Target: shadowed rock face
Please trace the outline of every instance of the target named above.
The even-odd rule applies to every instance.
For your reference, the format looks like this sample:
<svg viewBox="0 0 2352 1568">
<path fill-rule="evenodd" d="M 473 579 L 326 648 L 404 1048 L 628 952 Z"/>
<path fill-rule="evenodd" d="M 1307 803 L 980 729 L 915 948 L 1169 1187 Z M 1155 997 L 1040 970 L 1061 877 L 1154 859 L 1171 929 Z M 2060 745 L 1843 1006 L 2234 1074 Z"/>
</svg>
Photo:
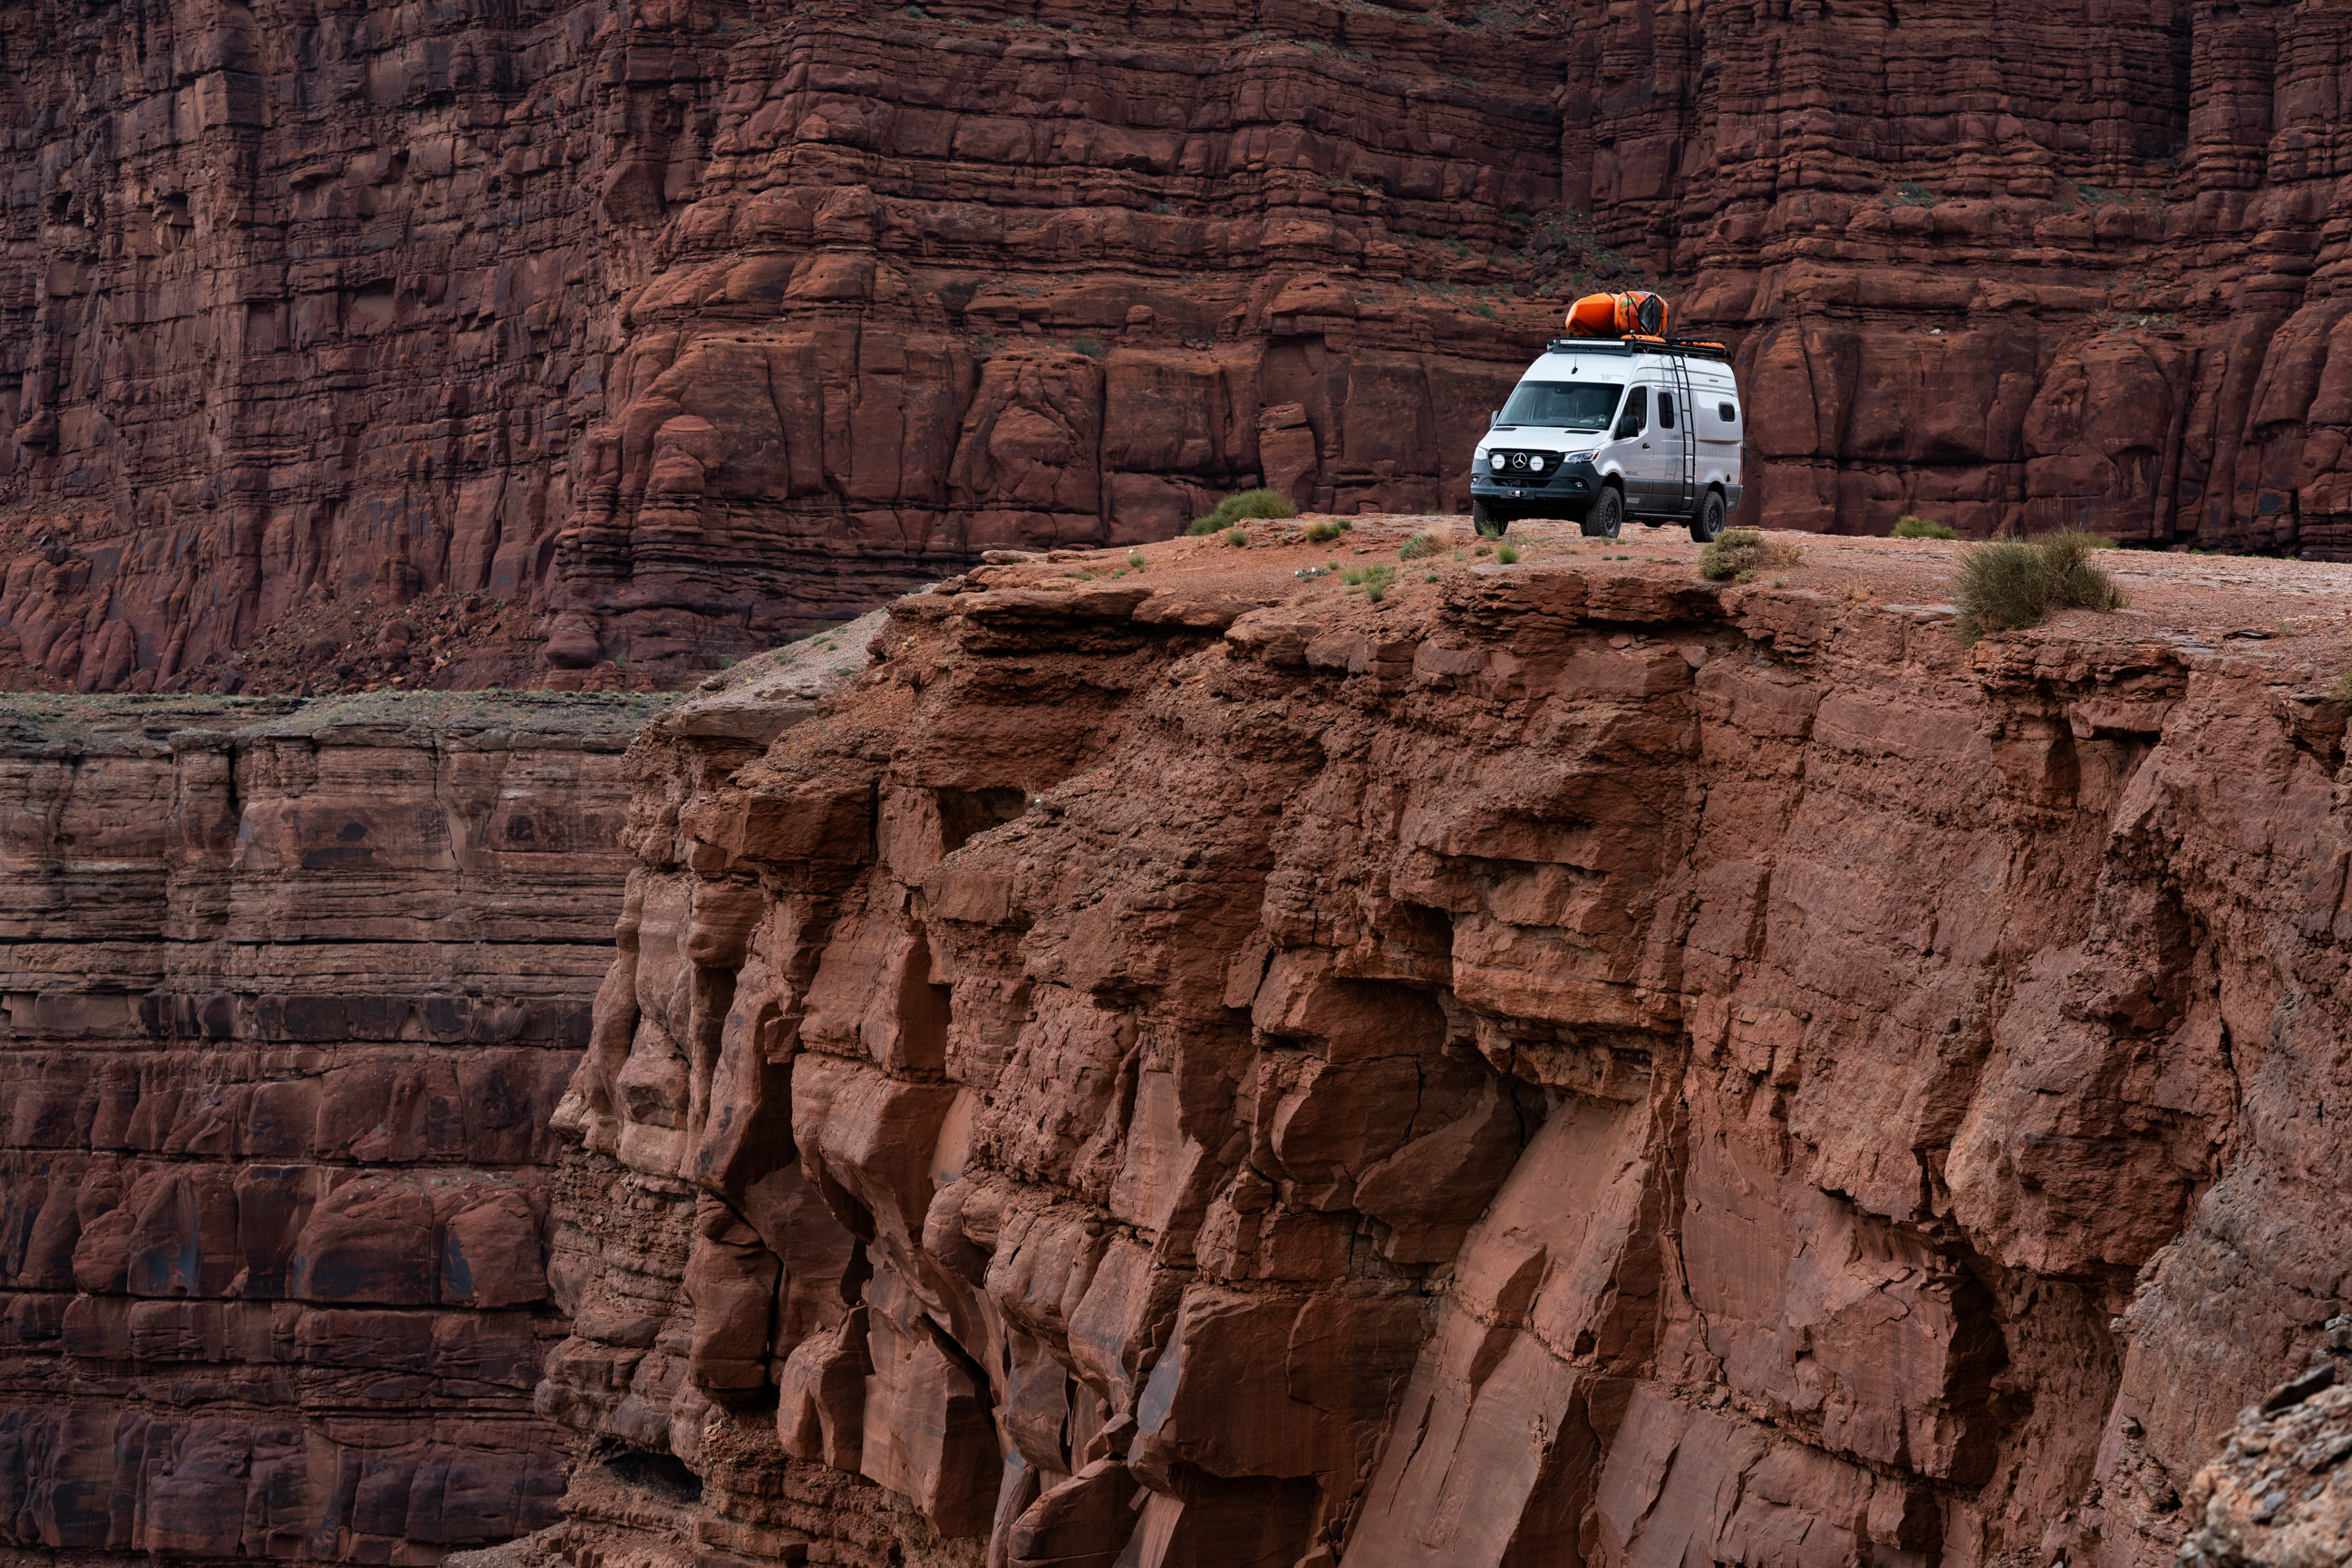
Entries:
<svg viewBox="0 0 2352 1568">
<path fill-rule="evenodd" d="M 621 887 L 622 750 L 656 702 L 638 699 L 412 697 L 311 702 L 16 698 L 0 715 L 0 1546 L 41 1553 L 431 1563 L 453 1545 L 499 1541 L 549 1521 L 564 1481 L 565 1436 L 530 1407 L 546 1349 L 564 1332 L 546 1273 L 555 1100 L 584 1039 Z"/>
<path fill-rule="evenodd" d="M 2121 618 L 1955 649 L 1947 610 L 1706 585 L 1594 564 L 1456 571 L 1378 605 L 1218 555 L 1192 570 L 1086 583 L 1046 565 L 992 568 L 892 609 L 873 670 L 753 762 L 685 704 L 639 742 L 622 945 L 558 1127 L 581 1140 L 557 1205 L 574 1336 L 550 1358 L 541 1406 L 598 1441 L 548 1548 L 578 1562 L 966 1561 L 1024 1565 L 2048 1563 L 2156 1568 L 2195 1530 L 2182 1500 L 2229 1415 L 2300 1363 L 2345 1307 L 2342 707 L 2292 698 L 2293 673 Z M 698 1487 L 632 1481 L 649 1450 Z"/>
<path fill-rule="evenodd" d="M 2053 7 L 2032 18 L 1719 4 L 1146 6 L 1108 25 L 1091 6 L 756 6 L 715 0 L 344 8 L 37 4 L 0 36 L 13 131 L 0 279 L 0 482 L 22 506 L 0 521 L 0 677 L 103 689 L 234 686 L 233 653 L 280 628 L 279 670 L 325 636 L 311 679 L 352 684 L 337 646 L 420 594 L 479 594 L 530 608 L 531 635 L 417 668 L 435 686 L 575 680 L 604 660 L 668 681 L 967 563 L 984 544 L 1122 542 L 1171 533 L 1216 493 L 1263 481 L 1337 512 L 1463 506 L 1468 446 L 1571 291 L 1644 280 L 1675 294 L 1683 323 L 1736 339 L 1750 401 L 1750 515 L 1779 525 L 1866 531 L 1921 508 L 1975 531 L 2079 521 L 2128 538 L 2335 553 L 2352 548 L 2332 181 L 2326 146 L 2346 66 L 2332 12 L 2284 4 Z"/>
</svg>

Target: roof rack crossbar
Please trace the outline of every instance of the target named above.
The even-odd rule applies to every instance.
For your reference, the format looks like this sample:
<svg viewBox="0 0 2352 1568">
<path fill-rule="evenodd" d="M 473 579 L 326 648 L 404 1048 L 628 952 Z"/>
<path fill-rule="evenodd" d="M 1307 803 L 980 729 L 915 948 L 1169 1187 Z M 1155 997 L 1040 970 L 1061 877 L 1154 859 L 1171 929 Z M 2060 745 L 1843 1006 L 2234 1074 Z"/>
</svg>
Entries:
<svg viewBox="0 0 2352 1568">
<path fill-rule="evenodd" d="M 1722 343 L 1676 337 L 1656 338 L 1627 337 L 1560 337 L 1549 340 L 1546 353 L 1572 352 L 1579 350 L 1619 350 L 1634 353 L 1654 352 L 1671 352 L 1727 361 L 1732 357 L 1727 347 Z"/>
</svg>

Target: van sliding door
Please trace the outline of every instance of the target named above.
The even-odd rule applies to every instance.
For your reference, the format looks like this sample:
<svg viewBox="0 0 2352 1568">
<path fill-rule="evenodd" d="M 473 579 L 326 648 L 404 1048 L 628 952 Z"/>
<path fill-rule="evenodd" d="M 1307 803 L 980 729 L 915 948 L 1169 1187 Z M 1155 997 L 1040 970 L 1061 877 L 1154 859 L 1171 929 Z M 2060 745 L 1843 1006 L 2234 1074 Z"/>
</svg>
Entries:
<svg viewBox="0 0 2352 1568">
<path fill-rule="evenodd" d="M 1627 511 L 1636 513 L 1651 510 L 1657 471 L 1651 442 L 1650 406 L 1651 388 L 1639 383 L 1629 389 L 1613 432 L 1613 442 L 1600 455 L 1604 464 L 1612 457 L 1621 466 Z"/>
</svg>

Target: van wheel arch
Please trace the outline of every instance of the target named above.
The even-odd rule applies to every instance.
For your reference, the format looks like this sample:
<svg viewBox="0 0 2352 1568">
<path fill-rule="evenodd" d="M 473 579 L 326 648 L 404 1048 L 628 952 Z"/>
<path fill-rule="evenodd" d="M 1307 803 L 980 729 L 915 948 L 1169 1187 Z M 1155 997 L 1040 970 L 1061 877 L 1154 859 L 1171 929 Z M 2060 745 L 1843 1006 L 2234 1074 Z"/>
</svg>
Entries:
<svg viewBox="0 0 2352 1568">
<path fill-rule="evenodd" d="M 1625 516 L 1624 498 L 1622 480 L 1612 476 L 1603 480 L 1600 492 L 1580 521 L 1580 531 L 1583 536 L 1613 539 L 1619 537 Z"/>
<path fill-rule="evenodd" d="M 1719 483 L 1710 483 L 1690 519 L 1689 529 L 1692 538 L 1700 543 L 1710 543 L 1719 536 L 1727 521 L 1728 503 L 1723 486 Z"/>
</svg>

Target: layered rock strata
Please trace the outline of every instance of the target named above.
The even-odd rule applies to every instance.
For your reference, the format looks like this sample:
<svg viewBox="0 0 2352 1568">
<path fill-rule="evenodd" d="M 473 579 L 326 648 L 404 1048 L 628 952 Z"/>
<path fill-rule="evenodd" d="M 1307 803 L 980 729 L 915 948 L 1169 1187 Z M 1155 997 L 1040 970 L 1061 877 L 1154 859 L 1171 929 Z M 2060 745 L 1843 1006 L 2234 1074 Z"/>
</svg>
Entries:
<svg viewBox="0 0 2352 1568">
<path fill-rule="evenodd" d="M 2321 578 L 2129 575 L 2135 608 L 1958 647 L 1946 606 L 1951 546 L 1814 544 L 1780 582 L 1718 588 L 1691 575 L 1687 544 L 1600 560 L 1541 532 L 1511 568 L 1454 547 L 1371 602 L 1276 528 L 1247 552 L 1208 544 L 986 570 L 892 608 L 870 672 L 755 757 L 677 709 L 638 744 L 622 944 L 558 1126 L 578 1139 L 557 1248 L 578 1306 L 540 1399 L 593 1444 L 550 1548 L 577 1563 L 963 1562 L 1031 1565 L 1316 1564 L 2168 1563 L 2217 1489 L 2190 1482 L 2232 1413 L 2304 1362 L 2345 1309 L 2345 706 L 2326 687 L 2352 647 Z M 1361 526 L 1358 546 L 1392 550 L 1407 528 Z"/>
<path fill-rule="evenodd" d="M 19 139 L 3 220 L 0 476 L 22 500 L 0 614 L 31 668 L 91 689 L 215 686 L 236 649 L 300 611 L 474 590 L 541 611 L 540 641 L 500 677 L 473 668 L 434 683 L 529 679 L 615 659 L 675 679 L 971 562 L 982 544 L 1137 539 L 1172 532 L 1216 491 L 1268 479 L 1309 502 L 1427 506 L 1467 496 L 1459 457 L 1550 310 L 1507 297 L 1518 238 L 1555 195 L 1559 38 L 1529 15 L 1481 22 L 1333 5 L 1149 9 L 1110 28 L 1094 9 L 681 4 L 344 8 L 271 4 L 35 8 L 0 36 Z"/>
<path fill-rule="evenodd" d="M 361 685 L 383 615 L 422 595 L 489 595 L 519 635 L 409 673 L 425 685 L 562 680 L 620 666 L 671 682 L 966 563 L 987 543 L 1087 543 L 1166 536 L 1218 492 L 1262 481 L 1339 512 L 1463 505 L 1469 442 L 1574 289 L 1643 280 L 1669 289 L 1685 324 L 1735 340 L 1750 406 L 1751 515 L 1779 525 L 1864 532 L 1922 509 L 1976 532 L 2080 521 L 2140 542 L 2334 554 L 2350 549 L 2336 109 L 2348 70 L 2334 12 L 2285 1 L 2050 7 L 2029 21 L 1962 8 L 1511 4 L 1396 8 L 1313 0 L 1133 9 L 1110 24 L 1093 7 L 533 0 L 521 7 L 47 4 L 0 29 L 13 147 L 0 157 L 0 674 L 94 689 L 235 687 L 240 648 L 292 637 L 319 685 Z"/>
<path fill-rule="evenodd" d="M 14 698 L 0 718 L 0 1558 L 21 1561 L 305 1559 L 417 1564 L 551 1521 L 567 1461 L 566 1435 L 530 1408 L 545 1353 L 566 1331 L 547 1281 L 554 1102 L 585 1038 L 623 884 L 624 748 L 659 700 L 472 695 L 317 701 Z"/>
<path fill-rule="evenodd" d="M 1685 318 L 1736 332 L 1753 416 L 1748 449 L 1760 517 L 1780 526 L 1881 532 L 1902 511 L 1927 511 L 1972 532 L 2077 525 L 2153 543 L 2352 558 L 2347 339 L 2342 100 L 2352 68 L 2341 17 L 2332 8 L 2286 3 L 2058 4 L 2024 17 L 1928 4 L 1878 7 L 1581 4 L 1562 16 L 1571 52 L 1561 92 L 1561 205 L 1591 216 L 1563 258 L 1609 246 L 1657 274 L 1685 281 Z"/>
</svg>

